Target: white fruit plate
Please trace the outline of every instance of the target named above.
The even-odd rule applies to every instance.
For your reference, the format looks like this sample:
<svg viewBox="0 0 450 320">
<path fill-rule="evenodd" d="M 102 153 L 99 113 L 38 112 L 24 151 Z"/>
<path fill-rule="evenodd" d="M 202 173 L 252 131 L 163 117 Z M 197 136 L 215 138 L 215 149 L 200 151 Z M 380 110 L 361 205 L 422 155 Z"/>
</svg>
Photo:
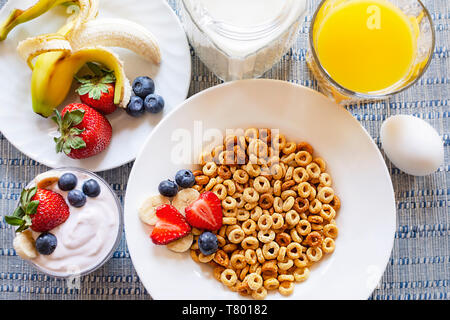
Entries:
<svg viewBox="0 0 450 320">
<path fill-rule="evenodd" d="M 146 141 L 136 160 L 129 178 L 125 201 L 124 223 L 128 247 L 135 269 L 149 293 L 156 299 L 243 299 L 240 295 L 229 290 L 212 277 L 212 266 L 195 263 L 187 252 L 175 253 L 162 246 L 154 245 L 149 237 L 150 230 L 138 219 L 138 208 L 147 197 L 158 192 L 157 188 L 160 181 L 173 178 L 178 169 L 195 167 L 188 158 L 196 156 L 196 148 L 207 140 L 214 136 L 213 128 L 223 133 L 228 129 L 255 127 L 277 129 L 292 141 L 307 141 L 315 148 L 315 153 L 325 159 L 333 184 L 342 204 L 336 219 L 339 235 L 336 241 L 336 250 L 312 267 L 309 280 L 296 284 L 294 293 L 288 299 L 367 299 L 381 278 L 392 249 L 396 222 L 395 202 L 392 184 L 384 161 L 377 147 L 363 127 L 347 111 L 324 96 L 310 89 L 284 82 L 272 80 L 249 80 L 228 83 L 208 89 L 188 99 L 158 125 Z M 275 292 L 268 295 L 268 299 L 287 299 Z"/>
<path fill-rule="evenodd" d="M 113 137 L 110 145 L 106 150 L 94 157 L 82 160 L 73 160 L 62 154 L 56 154 L 53 138 L 56 134 L 56 127 L 51 119 L 44 119 L 33 112 L 30 93 L 31 71 L 25 62 L 21 60 L 16 50 L 18 42 L 29 37 L 54 32 L 65 23 L 68 15 L 64 6 L 56 7 L 34 20 L 18 26 L 9 35 L 6 41 L 0 43 L 0 130 L 9 141 L 22 152 L 34 160 L 53 168 L 70 166 L 79 167 L 93 171 L 101 171 L 117 167 L 135 159 L 136 155 L 144 140 L 162 118 L 187 97 L 191 74 L 191 63 L 188 43 L 183 29 L 176 15 L 164 0 L 143 1 L 135 0 L 101 0 L 99 17 L 129 19 L 144 26 L 156 36 L 161 50 L 162 62 L 160 66 L 153 65 L 130 51 L 118 48 L 113 48 L 124 63 L 126 73 L 131 82 L 136 76 L 147 75 L 154 79 L 156 86 L 156 93 L 164 97 L 166 104 L 164 111 L 157 115 L 147 114 L 138 119 L 130 117 L 122 110 L 118 110 L 108 117 L 113 129 Z M 26 9 L 38 0 L 14 0 L 7 3 L 0 11 L 0 21 L 4 21 L 13 8 Z M 80 101 L 75 93 L 76 85 L 75 81 L 70 94 L 60 109 L 66 104 Z"/>
</svg>

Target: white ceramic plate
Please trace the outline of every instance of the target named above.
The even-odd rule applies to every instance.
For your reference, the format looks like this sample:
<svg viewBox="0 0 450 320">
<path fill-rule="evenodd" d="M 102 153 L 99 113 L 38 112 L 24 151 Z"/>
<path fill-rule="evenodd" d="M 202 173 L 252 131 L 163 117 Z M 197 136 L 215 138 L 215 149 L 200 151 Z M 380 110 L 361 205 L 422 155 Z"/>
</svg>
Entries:
<svg viewBox="0 0 450 320">
<path fill-rule="evenodd" d="M 319 155 L 325 159 L 334 182 L 334 187 L 343 204 L 336 219 L 339 230 L 335 252 L 327 257 L 311 270 L 310 278 L 305 282 L 296 285 L 291 299 L 367 299 L 381 278 L 392 249 L 396 220 L 395 201 L 391 181 L 383 159 L 377 147 L 364 129 L 346 110 L 315 91 L 285 82 L 270 80 L 250 80 L 229 83 L 206 90 L 188 99 L 157 126 L 145 143 L 136 160 L 129 179 L 125 200 L 125 229 L 129 251 L 137 273 L 148 291 L 156 299 L 241 299 L 241 296 L 225 288 L 213 278 L 211 266 L 194 263 L 187 252 L 182 254 L 169 251 L 166 247 L 153 245 L 149 237 L 149 230 L 139 221 L 137 210 L 145 198 L 156 193 L 159 182 L 164 179 L 173 179 L 176 171 L 190 165 L 178 163 L 179 148 L 193 143 L 188 138 L 200 134 L 199 125 L 203 125 L 203 134 L 207 129 L 216 128 L 221 130 L 254 127 L 278 129 L 293 141 L 308 141 Z M 269 294 L 268 299 L 283 299 L 279 293 Z"/>
<path fill-rule="evenodd" d="M 162 64 L 158 67 L 144 60 L 132 52 L 124 49 L 114 48 L 124 63 L 126 72 L 130 81 L 141 75 L 152 76 L 156 85 L 156 92 L 164 97 L 166 104 L 164 111 L 157 115 L 147 114 L 138 119 L 128 116 L 122 109 L 107 117 L 113 126 L 113 138 L 108 149 L 94 157 L 82 160 L 73 160 L 62 154 L 56 154 L 52 136 L 55 134 L 55 125 L 51 120 L 42 118 L 32 111 L 30 89 L 31 71 L 18 55 L 16 49 L 18 42 L 28 37 L 55 31 L 64 24 L 68 16 L 63 6 L 54 8 L 41 17 L 17 27 L 9 34 L 8 39 L 0 44 L 0 130 L 13 145 L 29 157 L 52 168 L 70 166 L 79 167 L 94 171 L 100 171 L 117 167 L 133 160 L 145 139 L 155 126 L 172 108 L 182 102 L 187 96 L 191 74 L 191 64 L 189 48 L 184 31 L 172 9 L 162 0 L 143 1 L 135 0 L 101 0 L 99 17 L 130 19 L 148 28 L 157 38 L 161 49 Z M 0 21 L 3 21 L 13 8 L 27 8 L 37 0 L 14 0 L 7 3 L 0 11 Z M 75 84 L 64 104 L 80 101 L 74 92 Z"/>
</svg>

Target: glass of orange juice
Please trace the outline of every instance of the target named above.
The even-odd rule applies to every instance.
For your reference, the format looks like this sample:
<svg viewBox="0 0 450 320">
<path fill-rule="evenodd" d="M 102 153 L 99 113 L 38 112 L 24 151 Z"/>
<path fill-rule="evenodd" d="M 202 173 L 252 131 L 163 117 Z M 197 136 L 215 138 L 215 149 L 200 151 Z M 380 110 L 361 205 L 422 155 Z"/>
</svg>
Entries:
<svg viewBox="0 0 450 320">
<path fill-rule="evenodd" d="M 312 20 L 309 38 L 310 49 L 307 55 L 307 62 L 320 87 L 325 94 L 343 104 L 384 99 L 409 87 L 417 81 L 428 67 L 434 50 L 435 38 L 431 17 L 424 5 L 419 0 L 324 0 L 319 5 Z"/>
</svg>

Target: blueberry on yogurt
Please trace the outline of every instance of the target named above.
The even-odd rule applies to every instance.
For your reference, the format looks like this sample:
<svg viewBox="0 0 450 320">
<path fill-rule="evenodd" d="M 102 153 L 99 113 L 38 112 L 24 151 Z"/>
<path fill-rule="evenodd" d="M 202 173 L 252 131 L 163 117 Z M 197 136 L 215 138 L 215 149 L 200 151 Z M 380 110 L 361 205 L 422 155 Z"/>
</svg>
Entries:
<svg viewBox="0 0 450 320">
<path fill-rule="evenodd" d="M 82 190 L 85 195 L 89 197 L 97 197 L 100 193 L 101 189 L 99 183 L 95 180 L 93 179 L 89 179 L 83 183 Z"/>
<path fill-rule="evenodd" d="M 58 182 L 58 186 L 60 190 L 64 191 L 68 191 L 72 190 L 76 187 L 77 183 L 77 177 L 72 173 L 65 173 L 59 178 Z"/>
<path fill-rule="evenodd" d="M 35 243 L 36 250 L 41 254 L 45 255 L 49 255 L 53 253 L 56 248 L 57 244 L 57 239 L 52 233 L 46 232 L 45 233 L 41 233 L 36 240 Z"/>
<path fill-rule="evenodd" d="M 86 202 L 86 195 L 82 192 L 79 190 L 71 190 L 68 194 L 67 198 L 71 206 L 79 208 L 84 206 Z"/>
</svg>

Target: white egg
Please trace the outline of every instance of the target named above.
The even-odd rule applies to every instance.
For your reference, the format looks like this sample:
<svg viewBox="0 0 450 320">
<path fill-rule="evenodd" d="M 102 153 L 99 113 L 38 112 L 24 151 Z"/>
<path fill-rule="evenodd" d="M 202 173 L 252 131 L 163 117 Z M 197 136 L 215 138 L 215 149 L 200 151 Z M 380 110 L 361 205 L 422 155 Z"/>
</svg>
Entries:
<svg viewBox="0 0 450 320">
<path fill-rule="evenodd" d="M 444 160 L 444 152 L 443 143 L 437 131 L 431 125 L 419 118 L 408 115 L 395 115 L 386 119 L 382 125 L 380 134 L 382 146 L 387 156 L 396 167 L 408 174 L 418 176 L 429 175 L 437 170 Z"/>
</svg>

